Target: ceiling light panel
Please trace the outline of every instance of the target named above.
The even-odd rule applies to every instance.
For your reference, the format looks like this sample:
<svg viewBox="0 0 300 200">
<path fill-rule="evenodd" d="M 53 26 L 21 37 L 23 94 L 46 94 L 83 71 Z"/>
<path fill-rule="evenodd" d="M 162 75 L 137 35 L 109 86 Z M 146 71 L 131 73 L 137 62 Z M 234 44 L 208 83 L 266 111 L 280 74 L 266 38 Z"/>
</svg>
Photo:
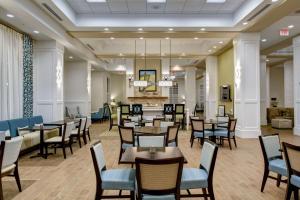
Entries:
<svg viewBox="0 0 300 200">
<path fill-rule="evenodd" d="M 92 3 L 105 3 L 107 1 L 105 0 L 86 0 L 87 2 Z"/>
<path fill-rule="evenodd" d="M 166 3 L 166 0 L 147 0 L 147 3 Z"/>
<path fill-rule="evenodd" d="M 207 3 L 224 3 L 227 1 L 225 0 L 206 0 Z"/>
</svg>

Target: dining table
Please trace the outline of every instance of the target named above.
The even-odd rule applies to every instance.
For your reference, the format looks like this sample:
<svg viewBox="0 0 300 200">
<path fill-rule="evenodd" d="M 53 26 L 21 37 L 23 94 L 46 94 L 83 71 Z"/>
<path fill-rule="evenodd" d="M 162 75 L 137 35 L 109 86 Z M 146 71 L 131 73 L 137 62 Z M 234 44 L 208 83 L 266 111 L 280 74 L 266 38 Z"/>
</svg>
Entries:
<svg viewBox="0 0 300 200">
<path fill-rule="evenodd" d="M 187 163 L 187 161 L 184 156 L 179 147 L 128 147 L 123 154 L 120 163 L 125 164 L 135 164 L 135 160 L 137 157 L 152 160 L 156 160 L 173 158 L 180 157 L 184 157 L 184 162 Z"/>
<path fill-rule="evenodd" d="M 213 132 L 214 133 L 216 129 L 216 128 L 218 125 L 228 123 L 226 122 L 221 122 L 217 120 L 213 119 L 206 119 L 208 120 L 204 120 L 204 124 L 209 125 L 211 125 L 211 129 L 207 129 Z M 210 140 L 215 143 L 216 143 L 216 136 L 214 135 L 212 136 L 210 136 Z"/>
<path fill-rule="evenodd" d="M 65 124 L 70 122 L 74 122 L 76 128 L 77 127 L 79 126 L 80 119 L 76 118 L 74 119 L 67 119 L 61 120 L 50 122 L 44 123 L 44 125 L 51 126 L 58 126 L 59 128 L 59 134 L 61 137 L 62 133 L 62 128 L 64 125 Z"/>
<path fill-rule="evenodd" d="M 167 134 L 168 130 L 168 128 L 166 127 L 159 127 L 149 126 L 146 126 L 142 127 L 138 127 L 134 128 L 135 135 L 139 135 L 137 136 L 144 135 L 153 135 L 151 136 L 163 135 Z"/>
</svg>

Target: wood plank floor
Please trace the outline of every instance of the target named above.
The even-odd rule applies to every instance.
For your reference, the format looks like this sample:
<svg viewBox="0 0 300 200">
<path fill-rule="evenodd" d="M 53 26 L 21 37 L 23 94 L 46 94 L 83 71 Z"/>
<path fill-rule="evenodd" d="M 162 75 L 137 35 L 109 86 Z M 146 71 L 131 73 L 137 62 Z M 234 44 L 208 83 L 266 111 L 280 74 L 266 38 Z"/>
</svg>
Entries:
<svg viewBox="0 0 300 200">
<path fill-rule="evenodd" d="M 8 177 L 4 178 L 3 185 L 5 200 L 13 199 L 16 200 L 85 200 L 94 199 L 96 181 L 92 161 L 90 154 L 89 145 L 85 145 L 83 148 L 79 149 L 78 144 L 74 144 L 74 154 L 72 155 L 68 152 L 66 161 L 64 160 L 60 149 L 56 155 L 51 156 L 46 160 L 40 158 L 30 159 L 28 154 L 20 159 L 20 173 L 23 192 L 19 193 L 13 178 Z M 214 187 L 217 200 L 280 200 L 284 199 L 286 185 L 282 184 L 278 189 L 273 180 L 268 180 L 265 189 L 265 193 L 260 193 L 260 188 L 263 171 L 263 159 L 258 139 L 237 139 L 238 148 L 230 151 L 227 144 L 219 149 L 214 177 Z M 108 132 L 108 123 L 102 124 L 93 124 L 91 129 L 92 137 L 92 142 L 96 140 L 101 139 L 103 143 L 108 168 L 131 167 L 127 165 L 118 165 L 117 163 L 119 148 L 119 139 L 116 126 L 111 132 Z M 189 141 L 190 132 L 180 131 L 179 146 L 189 162 L 185 167 L 198 167 L 200 158 L 201 146 L 195 141 L 193 148 L 190 148 Z M 290 130 L 274 130 L 270 128 L 263 128 L 264 134 L 280 132 L 281 140 L 290 142 L 300 146 L 300 137 L 294 136 Z"/>
</svg>

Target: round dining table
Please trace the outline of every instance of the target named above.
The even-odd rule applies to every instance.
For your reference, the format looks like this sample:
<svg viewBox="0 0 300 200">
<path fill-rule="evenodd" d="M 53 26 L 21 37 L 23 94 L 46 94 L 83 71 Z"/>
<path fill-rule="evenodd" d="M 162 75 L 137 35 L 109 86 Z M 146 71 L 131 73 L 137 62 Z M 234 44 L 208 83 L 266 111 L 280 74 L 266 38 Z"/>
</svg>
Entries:
<svg viewBox="0 0 300 200">
<path fill-rule="evenodd" d="M 155 135 L 155 136 L 159 135 L 163 135 L 167 134 L 168 130 L 168 128 L 166 127 L 156 127 L 150 126 L 146 126 L 144 127 L 136 127 L 134 130 L 135 134 L 138 135 Z"/>
</svg>

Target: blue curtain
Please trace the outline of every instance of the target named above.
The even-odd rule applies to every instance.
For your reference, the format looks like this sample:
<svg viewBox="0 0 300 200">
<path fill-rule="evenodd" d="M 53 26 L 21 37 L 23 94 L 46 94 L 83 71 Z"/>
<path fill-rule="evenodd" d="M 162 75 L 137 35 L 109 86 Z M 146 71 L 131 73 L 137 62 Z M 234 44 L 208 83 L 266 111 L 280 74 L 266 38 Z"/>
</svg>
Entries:
<svg viewBox="0 0 300 200">
<path fill-rule="evenodd" d="M 33 42 L 31 37 L 27 35 L 24 35 L 23 38 L 23 117 L 31 117 L 33 114 Z"/>
</svg>

